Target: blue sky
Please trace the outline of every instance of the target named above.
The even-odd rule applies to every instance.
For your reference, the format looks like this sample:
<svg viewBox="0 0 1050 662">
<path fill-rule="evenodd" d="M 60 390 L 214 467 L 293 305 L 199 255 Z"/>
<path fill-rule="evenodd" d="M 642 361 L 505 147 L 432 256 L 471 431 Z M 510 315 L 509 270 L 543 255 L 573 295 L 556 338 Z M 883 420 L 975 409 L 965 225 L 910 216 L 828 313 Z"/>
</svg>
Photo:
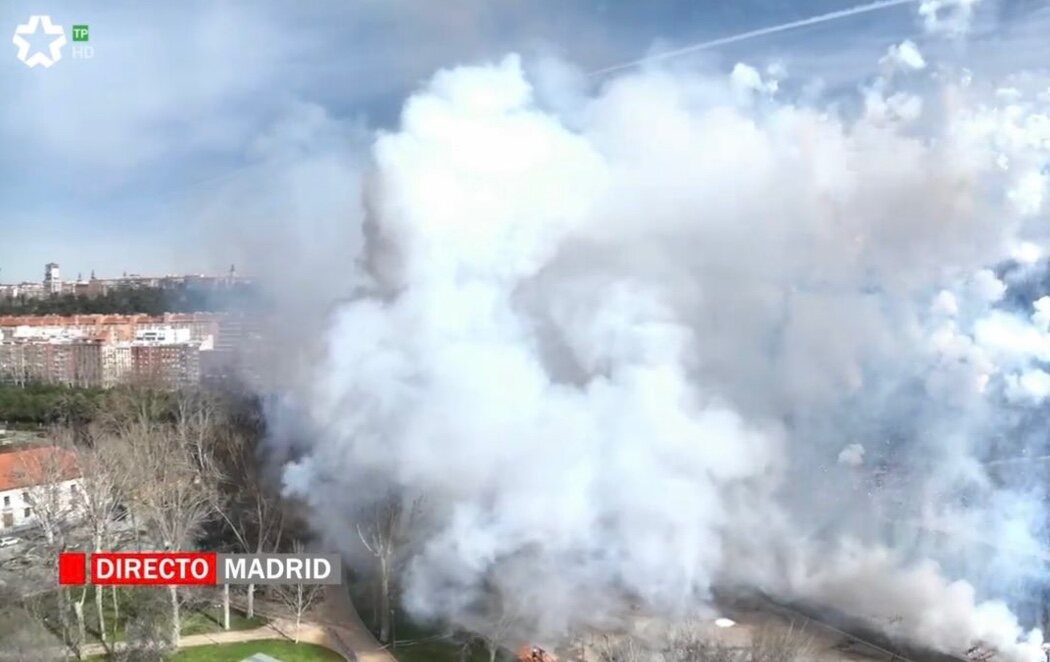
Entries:
<svg viewBox="0 0 1050 662">
<path fill-rule="evenodd" d="M 0 32 L 8 35 L 31 14 L 49 14 L 60 25 L 89 24 L 94 59 L 74 60 L 67 45 L 64 59 L 49 69 L 24 67 L 7 35 L 0 46 L 0 86 L 6 98 L 0 113 L 0 282 L 41 279 L 44 262 L 59 261 L 69 276 L 96 270 L 99 275 L 222 270 L 248 253 L 238 240 L 254 241 L 273 231 L 272 219 L 310 215 L 334 223 L 357 203 L 350 175 L 365 161 L 371 134 L 395 126 L 401 101 L 438 68 L 497 58 L 513 50 L 529 59 L 553 53 L 589 71 L 653 52 L 852 6 L 839 0 L 653 0 L 644 2 L 525 0 L 242 2 L 76 2 L 7 0 L 0 7 Z M 729 46 L 686 59 L 684 64 L 729 70 L 737 60 L 759 65 L 782 61 L 793 76 L 821 79 L 831 86 L 851 87 L 892 43 L 922 35 L 913 6 L 898 8 Z M 1042 63 L 1046 1 L 984 2 L 972 41 L 923 45 L 955 58 L 985 47 L 984 66 L 995 67 L 996 57 Z M 1023 46 L 1007 54 L 994 47 L 1006 33 Z M 246 209 L 262 199 L 265 213 Z"/>
</svg>

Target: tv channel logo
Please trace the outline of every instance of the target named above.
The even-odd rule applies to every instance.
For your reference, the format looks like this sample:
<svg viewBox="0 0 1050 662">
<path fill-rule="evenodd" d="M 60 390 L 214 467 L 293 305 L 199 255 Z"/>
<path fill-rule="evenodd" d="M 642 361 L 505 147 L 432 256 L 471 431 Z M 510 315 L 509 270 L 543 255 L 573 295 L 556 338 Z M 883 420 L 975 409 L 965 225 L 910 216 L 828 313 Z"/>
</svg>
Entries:
<svg viewBox="0 0 1050 662">
<path fill-rule="evenodd" d="M 30 68 L 40 67 L 49 68 L 63 58 L 63 48 L 68 44 L 65 27 L 52 21 L 49 15 L 33 15 L 23 24 L 17 25 L 11 42 L 17 47 L 16 58 Z M 85 24 L 72 25 L 72 59 L 90 59 L 94 57 L 94 48 L 88 44 L 90 32 L 89 26 Z"/>
</svg>

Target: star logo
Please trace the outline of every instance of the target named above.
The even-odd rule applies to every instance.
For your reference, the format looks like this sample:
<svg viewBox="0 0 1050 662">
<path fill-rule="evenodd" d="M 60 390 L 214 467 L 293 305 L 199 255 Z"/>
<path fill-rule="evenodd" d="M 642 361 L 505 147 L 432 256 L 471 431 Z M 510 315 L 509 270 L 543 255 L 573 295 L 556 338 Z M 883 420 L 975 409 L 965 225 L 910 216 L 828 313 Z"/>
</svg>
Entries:
<svg viewBox="0 0 1050 662">
<path fill-rule="evenodd" d="M 12 42 L 18 49 L 16 56 L 21 61 L 31 68 L 39 65 L 48 68 L 61 59 L 61 49 L 66 43 L 66 37 L 63 27 L 52 23 L 50 17 L 45 15 L 34 15 L 29 17 L 27 23 L 16 26 Z M 43 34 L 52 37 L 48 47 L 48 53 L 38 50 L 31 55 L 29 53 L 31 44 L 26 36 L 35 35 L 41 27 Z"/>
</svg>

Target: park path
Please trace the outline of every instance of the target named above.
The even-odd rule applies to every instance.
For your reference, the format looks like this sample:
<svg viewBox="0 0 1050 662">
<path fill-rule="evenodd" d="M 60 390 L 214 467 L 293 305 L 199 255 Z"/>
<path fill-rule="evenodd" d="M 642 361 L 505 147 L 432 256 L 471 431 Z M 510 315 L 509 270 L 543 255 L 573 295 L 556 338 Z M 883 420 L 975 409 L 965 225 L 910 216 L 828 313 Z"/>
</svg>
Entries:
<svg viewBox="0 0 1050 662">
<path fill-rule="evenodd" d="M 323 608 L 326 613 L 325 623 L 353 654 L 357 662 L 396 662 L 396 658 L 391 654 L 389 650 L 380 644 L 365 625 L 353 604 L 345 586 L 327 586 Z"/>
<path fill-rule="evenodd" d="M 299 640 L 324 645 L 346 656 L 348 660 L 360 662 L 396 662 L 396 658 L 377 641 L 360 617 L 350 598 L 345 585 L 326 586 L 323 600 L 309 615 L 309 620 L 302 623 Z M 271 619 L 271 624 L 276 624 L 290 638 L 294 638 L 294 622 L 280 616 L 283 607 L 257 598 L 255 606 L 256 613 Z M 246 606 L 243 600 L 235 599 L 233 603 L 243 613 Z"/>
</svg>

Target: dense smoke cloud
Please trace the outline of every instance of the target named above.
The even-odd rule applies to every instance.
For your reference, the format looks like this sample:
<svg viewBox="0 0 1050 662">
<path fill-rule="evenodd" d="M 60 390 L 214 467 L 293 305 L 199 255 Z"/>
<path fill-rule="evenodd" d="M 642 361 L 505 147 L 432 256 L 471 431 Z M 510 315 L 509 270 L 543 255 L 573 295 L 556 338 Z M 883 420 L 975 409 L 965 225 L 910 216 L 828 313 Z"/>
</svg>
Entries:
<svg viewBox="0 0 1050 662">
<path fill-rule="evenodd" d="M 926 30 L 931 33 L 942 33 L 952 35 L 959 35 L 969 30 L 979 0 L 921 0 L 918 12 Z"/>
<path fill-rule="evenodd" d="M 1050 392 L 1050 299 L 1016 301 L 1009 294 L 1037 277 L 1041 258 L 1031 242 L 1043 217 L 1050 125 L 1045 98 L 1014 87 L 1005 92 L 925 60 L 914 42 L 895 45 L 853 104 L 804 104 L 782 91 L 775 75 L 741 64 L 728 77 L 649 70 L 617 76 L 591 91 L 565 66 L 546 63 L 527 76 L 518 57 L 439 72 L 405 104 L 399 129 L 376 138 L 367 188 L 363 254 L 350 256 L 369 285 L 332 313 L 324 353 L 308 383 L 274 415 L 275 445 L 293 428 L 300 458 L 285 469 L 286 490 L 308 502 L 317 531 L 352 555 L 359 544 L 353 523 L 381 496 L 423 500 L 406 547 L 402 602 L 414 615 L 478 629 L 494 604 L 520 620 L 519 636 L 556 641 L 577 628 L 613 626 L 632 612 L 673 616 L 713 613 L 712 590 L 739 587 L 841 609 L 902 637 L 956 653 L 982 641 L 1019 660 L 1038 654 L 1039 634 L 1028 633 L 1031 592 L 1039 585 L 1044 513 L 1036 486 L 981 463 L 1041 449 L 1032 421 Z"/>
</svg>

